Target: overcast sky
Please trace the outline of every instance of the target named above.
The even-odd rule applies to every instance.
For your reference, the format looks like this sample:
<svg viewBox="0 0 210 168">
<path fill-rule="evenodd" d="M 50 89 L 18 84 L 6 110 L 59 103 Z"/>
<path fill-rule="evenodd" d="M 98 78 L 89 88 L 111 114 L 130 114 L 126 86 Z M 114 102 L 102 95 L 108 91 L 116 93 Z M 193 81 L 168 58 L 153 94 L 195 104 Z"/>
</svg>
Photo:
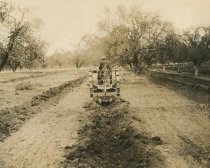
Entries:
<svg viewBox="0 0 210 168">
<path fill-rule="evenodd" d="M 41 37 L 49 43 L 49 50 L 48 54 L 51 54 L 54 50 L 59 49 L 67 50 L 71 48 L 72 45 L 76 44 L 79 40 L 84 34 L 89 33 L 96 31 L 96 23 L 100 18 L 103 14 L 105 7 L 114 8 L 119 5 L 122 4 L 129 7 L 135 4 L 141 4 L 141 5 L 145 12 L 153 12 L 159 15 L 163 18 L 172 22 L 180 29 L 192 26 L 203 25 L 210 25 L 210 0 L 14 0 L 22 6 L 29 7 L 31 10 L 34 16 L 39 17 L 45 22 L 41 30 Z"/>
</svg>

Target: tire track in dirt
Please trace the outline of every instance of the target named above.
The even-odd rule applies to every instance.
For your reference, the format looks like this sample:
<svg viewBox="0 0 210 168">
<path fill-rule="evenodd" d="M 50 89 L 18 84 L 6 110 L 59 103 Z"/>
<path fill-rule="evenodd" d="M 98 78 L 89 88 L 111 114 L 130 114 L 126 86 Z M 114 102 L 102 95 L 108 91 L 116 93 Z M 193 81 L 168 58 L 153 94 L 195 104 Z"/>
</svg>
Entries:
<svg viewBox="0 0 210 168">
<path fill-rule="evenodd" d="M 43 106 L 47 106 L 55 104 L 61 99 L 63 95 L 64 95 L 70 91 L 75 87 L 76 87 L 80 86 L 83 81 L 84 81 L 85 77 L 82 77 L 75 80 L 69 81 L 57 87 L 51 88 L 40 95 L 33 97 L 30 102 L 27 102 L 19 106 L 16 106 L 12 108 L 0 110 L 0 141 L 2 141 L 12 133 L 18 130 L 26 121 L 37 113 L 41 111 L 41 108 L 43 108 Z"/>
<path fill-rule="evenodd" d="M 136 119 L 133 115 L 128 103 L 124 101 L 116 100 L 118 101 L 114 103 L 107 107 L 103 107 L 99 105 L 94 102 L 92 102 L 87 106 L 87 110 L 92 110 L 88 121 L 79 131 L 79 141 L 75 145 L 66 147 L 66 160 L 62 164 L 64 168 L 77 167 L 113 168 L 121 167 L 122 168 L 154 167 L 162 167 L 164 164 L 164 159 L 155 147 L 164 143 L 158 136 L 151 137 L 147 132 L 142 123 L 142 127 L 137 130 L 133 128 L 132 123 L 138 121 L 136 122 L 140 122 L 140 120 Z"/>
<path fill-rule="evenodd" d="M 207 161 L 210 155 L 210 151 L 207 150 L 209 149 L 204 149 L 204 148 L 196 144 L 188 137 L 183 133 L 183 131 L 178 128 L 167 119 L 166 117 L 162 116 L 162 118 L 166 124 L 167 123 L 172 129 L 173 127 L 173 131 L 175 131 L 177 136 L 180 140 L 180 143 L 179 154 L 184 157 L 189 156 L 190 156 L 196 160 L 199 164 L 203 164 L 201 163 L 206 160 Z"/>
</svg>

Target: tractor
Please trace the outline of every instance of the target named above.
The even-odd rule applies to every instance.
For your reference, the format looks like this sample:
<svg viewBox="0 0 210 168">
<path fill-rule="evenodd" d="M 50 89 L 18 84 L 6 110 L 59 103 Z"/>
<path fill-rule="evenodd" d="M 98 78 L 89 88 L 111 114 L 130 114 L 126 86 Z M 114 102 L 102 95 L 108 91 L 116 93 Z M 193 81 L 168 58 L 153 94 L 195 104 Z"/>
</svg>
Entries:
<svg viewBox="0 0 210 168">
<path fill-rule="evenodd" d="M 119 69 L 112 70 L 110 67 L 109 62 L 104 59 L 102 59 L 102 61 L 100 63 L 99 68 L 93 69 L 89 71 L 89 79 L 90 93 L 90 97 L 96 97 L 97 102 L 100 104 L 107 104 L 111 103 L 114 99 L 115 95 L 118 96 L 120 96 L 120 81 L 119 83 L 120 78 L 119 73 Z"/>
</svg>

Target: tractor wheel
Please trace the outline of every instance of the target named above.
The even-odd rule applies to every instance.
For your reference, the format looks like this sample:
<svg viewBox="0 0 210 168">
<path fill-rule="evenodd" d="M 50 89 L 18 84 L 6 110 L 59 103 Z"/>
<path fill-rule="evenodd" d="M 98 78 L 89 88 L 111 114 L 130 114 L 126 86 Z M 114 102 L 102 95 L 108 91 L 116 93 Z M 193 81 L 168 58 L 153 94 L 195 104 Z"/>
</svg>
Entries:
<svg viewBox="0 0 210 168">
<path fill-rule="evenodd" d="M 90 89 L 90 97 L 93 97 L 93 91 L 94 90 Z"/>
<path fill-rule="evenodd" d="M 120 96 L 120 88 L 117 88 L 117 96 Z"/>
</svg>

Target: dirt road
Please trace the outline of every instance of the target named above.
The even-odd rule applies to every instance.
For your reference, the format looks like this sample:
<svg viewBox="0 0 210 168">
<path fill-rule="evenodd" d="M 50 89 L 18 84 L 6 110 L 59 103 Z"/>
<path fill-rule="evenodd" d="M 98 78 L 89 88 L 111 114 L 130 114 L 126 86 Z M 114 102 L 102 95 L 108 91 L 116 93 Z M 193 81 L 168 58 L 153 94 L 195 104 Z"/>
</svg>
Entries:
<svg viewBox="0 0 210 168">
<path fill-rule="evenodd" d="M 56 104 L 49 104 L 49 108 L 43 109 L 32 118 L 25 123 L 20 130 L 12 135 L 0 144 L 0 158 L 3 162 L 1 168 L 56 168 L 62 166 L 67 168 L 72 167 L 101 167 L 105 168 L 128 167 L 134 168 L 141 167 L 191 168 L 206 167 L 210 152 L 210 122 L 207 116 L 207 108 L 187 99 L 173 91 L 159 85 L 154 84 L 145 76 L 136 77 L 135 81 L 131 83 L 130 74 L 123 76 L 122 85 L 122 99 L 109 107 L 103 107 L 91 102 L 87 106 L 86 102 L 90 102 L 86 83 L 75 89 L 67 94 Z M 86 108 L 82 107 L 86 104 Z"/>
</svg>

